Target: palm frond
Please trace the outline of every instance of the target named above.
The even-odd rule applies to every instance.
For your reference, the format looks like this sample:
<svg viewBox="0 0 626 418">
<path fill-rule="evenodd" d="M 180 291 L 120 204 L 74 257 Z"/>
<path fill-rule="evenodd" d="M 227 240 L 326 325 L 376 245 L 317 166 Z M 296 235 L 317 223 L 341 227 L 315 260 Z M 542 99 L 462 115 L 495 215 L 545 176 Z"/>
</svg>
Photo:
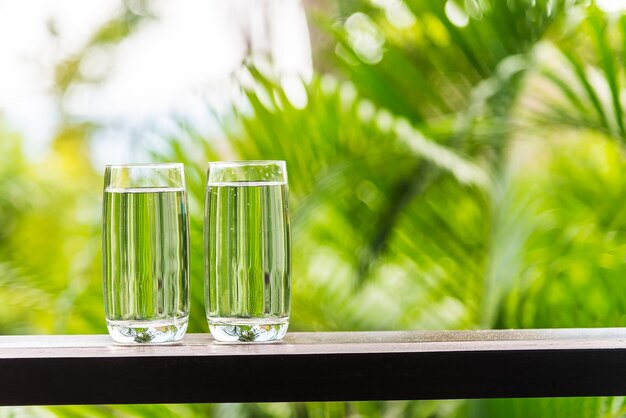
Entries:
<svg viewBox="0 0 626 418">
<path fill-rule="evenodd" d="M 558 92 L 557 96 L 546 103 L 546 108 L 538 119 L 542 122 L 563 126 L 589 128 L 605 134 L 624 144 L 626 138 L 622 80 L 626 75 L 619 57 L 626 35 L 624 18 L 614 19 L 595 7 L 589 7 L 585 18 L 579 25 L 579 29 L 568 38 L 560 41 L 550 49 L 550 56 L 556 58 L 553 62 L 543 64 L 542 72 L 548 84 Z M 571 46 L 577 43 L 590 46 L 584 49 Z M 591 55 L 587 52 L 591 49 Z"/>
</svg>

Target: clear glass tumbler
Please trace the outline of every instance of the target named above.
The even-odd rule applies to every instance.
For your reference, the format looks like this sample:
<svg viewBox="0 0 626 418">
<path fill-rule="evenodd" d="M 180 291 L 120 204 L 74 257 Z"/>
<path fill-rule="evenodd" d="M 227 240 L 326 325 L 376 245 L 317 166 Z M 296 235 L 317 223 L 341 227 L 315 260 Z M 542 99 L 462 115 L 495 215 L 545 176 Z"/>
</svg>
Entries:
<svg viewBox="0 0 626 418">
<path fill-rule="evenodd" d="M 168 164 L 136 164 L 107 166 L 105 171 L 103 207 L 103 283 L 106 320 L 109 333 L 117 343 L 164 343 L 177 341 L 182 338 L 187 328 L 189 309 L 189 247 L 187 198 L 185 188 L 183 164 Z"/>
<path fill-rule="evenodd" d="M 211 333 L 217 341 L 230 342 L 268 342 L 282 339 L 288 328 L 291 288 L 290 232 L 287 177 L 285 161 L 236 161 L 232 162 L 210 162 L 208 168 L 205 213 L 205 300 L 207 319 Z"/>
</svg>

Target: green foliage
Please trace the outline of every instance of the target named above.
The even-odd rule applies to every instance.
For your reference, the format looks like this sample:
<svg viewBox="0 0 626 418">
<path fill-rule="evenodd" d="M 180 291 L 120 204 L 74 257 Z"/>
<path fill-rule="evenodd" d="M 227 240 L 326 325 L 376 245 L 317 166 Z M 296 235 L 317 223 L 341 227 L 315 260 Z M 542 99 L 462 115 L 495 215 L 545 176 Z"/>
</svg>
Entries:
<svg viewBox="0 0 626 418">
<path fill-rule="evenodd" d="M 456 23 L 443 1 L 405 0 L 400 15 L 380 2 L 341 2 L 339 9 L 351 11 L 340 23 L 322 22 L 337 46 L 333 74 L 318 74 L 301 88 L 307 104 L 292 104 L 293 91 L 282 89 L 281 80 L 249 68 L 254 84 L 244 91 L 245 103 L 220 120 L 226 138 L 206 138 L 181 121 L 180 130 L 164 138 L 155 159 L 185 162 L 191 214 L 191 332 L 207 332 L 203 295 L 203 214 L 206 161 L 225 159 L 285 159 L 288 165 L 293 229 L 293 302 L 291 330 L 387 330 L 622 326 L 626 325 L 625 244 L 626 217 L 620 207 L 626 196 L 624 145 L 626 140 L 623 99 L 626 16 L 607 15 L 596 7 L 565 0 L 468 0 L 457 3 Z M 69 122 L 57 135 L 51 155 L 41 164 L 32 164 L 21 155 L 19 135 L 0 129 L 0 151 L 9 158 L 0 167 L 0 319 L 2 333 L 104 332 L 100 269 L 100 176 L 86 162 L 85 140 L 97 125 Z M 584 416 L 611 417 L 624 416 L 624 398 L 563 399 L 229 405 L 89 407 L 14 410 L 35 416 L 189 416 L 194 415 L 284 417 L 386 416 L 447 417 Z M 113 46 L 150 14 L 131 1 L 114 21 L 97 32 L 85 47 Z M 61 65 L 58 69 L 60 93 L 73 82 L 85 82 Z"/>
<path fill-rule="evenodd" d="M 622 143 L 626 142 L 626 134 L 622 93 L 625 74 L 624 67 L 624 42 L 626 38 L 626 15 L 618 16 L 611 16 L 594 7 L 589 7 L 586 19 L 573 22 L 566 36 L 547 46 L 540 57 L 551 58 L 540 64 L 542 73 L 551 83 L 556 92 L 541 106 L 537 116 L 542 122 L 559 126 L 566 126 L 597 131 Z"/>
</svg>

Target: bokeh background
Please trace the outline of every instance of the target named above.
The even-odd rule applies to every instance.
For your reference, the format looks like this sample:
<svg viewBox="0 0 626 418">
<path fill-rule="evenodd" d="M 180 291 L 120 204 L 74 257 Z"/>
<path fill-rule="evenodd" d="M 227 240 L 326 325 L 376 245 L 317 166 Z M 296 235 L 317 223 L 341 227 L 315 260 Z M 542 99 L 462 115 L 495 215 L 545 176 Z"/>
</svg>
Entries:
<svg viewBox="0 0 626 418">
<path fill-rule="evenodd" d="M 292 331 L 329 331 L 626 326 L 626 173 L 626 3 L 622 0 L 215 0 L 152 1 L 0 0 L 0 334 L 106 333 L 101 291 L 101 189 L 104 164 L 125 162 L 184 161 L 191 208 L 192 248 L 192 307 L 190 332 L 207 332 L 202 297 L 202 210 L 206 161 L 223 159 L 284 159 L 288 163 L 293 227 L 293 278 Z M 0 408 L 0 417 L 136 417 L 141 416 L 292 417 L 625 417 L 624 397 L 564 399 L 270 404 L 91 406 Z"/>
</svg>

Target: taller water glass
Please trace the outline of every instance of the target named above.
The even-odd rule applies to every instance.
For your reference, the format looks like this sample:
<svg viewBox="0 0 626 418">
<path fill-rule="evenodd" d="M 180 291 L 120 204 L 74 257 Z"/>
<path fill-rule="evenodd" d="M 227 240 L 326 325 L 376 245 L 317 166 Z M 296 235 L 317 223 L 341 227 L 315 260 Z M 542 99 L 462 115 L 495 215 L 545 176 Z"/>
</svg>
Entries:
<svg viewBox="0 0 626 418">
<path fill-rule="evenodd" d="M 210 330 L 215 340 L 229 342 L 268 342 L 282 339 L 288 328 L 290 305 L 290 239 L 287 176 L 285 161 L 241 161 L 237 162 L 211 162 L 208 167 L 205 214 L 205 300 L 207 317 Z"/>
<path fill-rule="evenodd" d="M 182 338 L 187 328 L 189 309 L 189 255 L 188 216 L 183 164 L 130 164 L 106 166 L 105 173 L 103 208 L 103 259 L 104 269 L 103 280 L 106 320 L 109 333 L 114 341 L 121 343 L 163 343 L 176 341 Z"/>
</svg>

